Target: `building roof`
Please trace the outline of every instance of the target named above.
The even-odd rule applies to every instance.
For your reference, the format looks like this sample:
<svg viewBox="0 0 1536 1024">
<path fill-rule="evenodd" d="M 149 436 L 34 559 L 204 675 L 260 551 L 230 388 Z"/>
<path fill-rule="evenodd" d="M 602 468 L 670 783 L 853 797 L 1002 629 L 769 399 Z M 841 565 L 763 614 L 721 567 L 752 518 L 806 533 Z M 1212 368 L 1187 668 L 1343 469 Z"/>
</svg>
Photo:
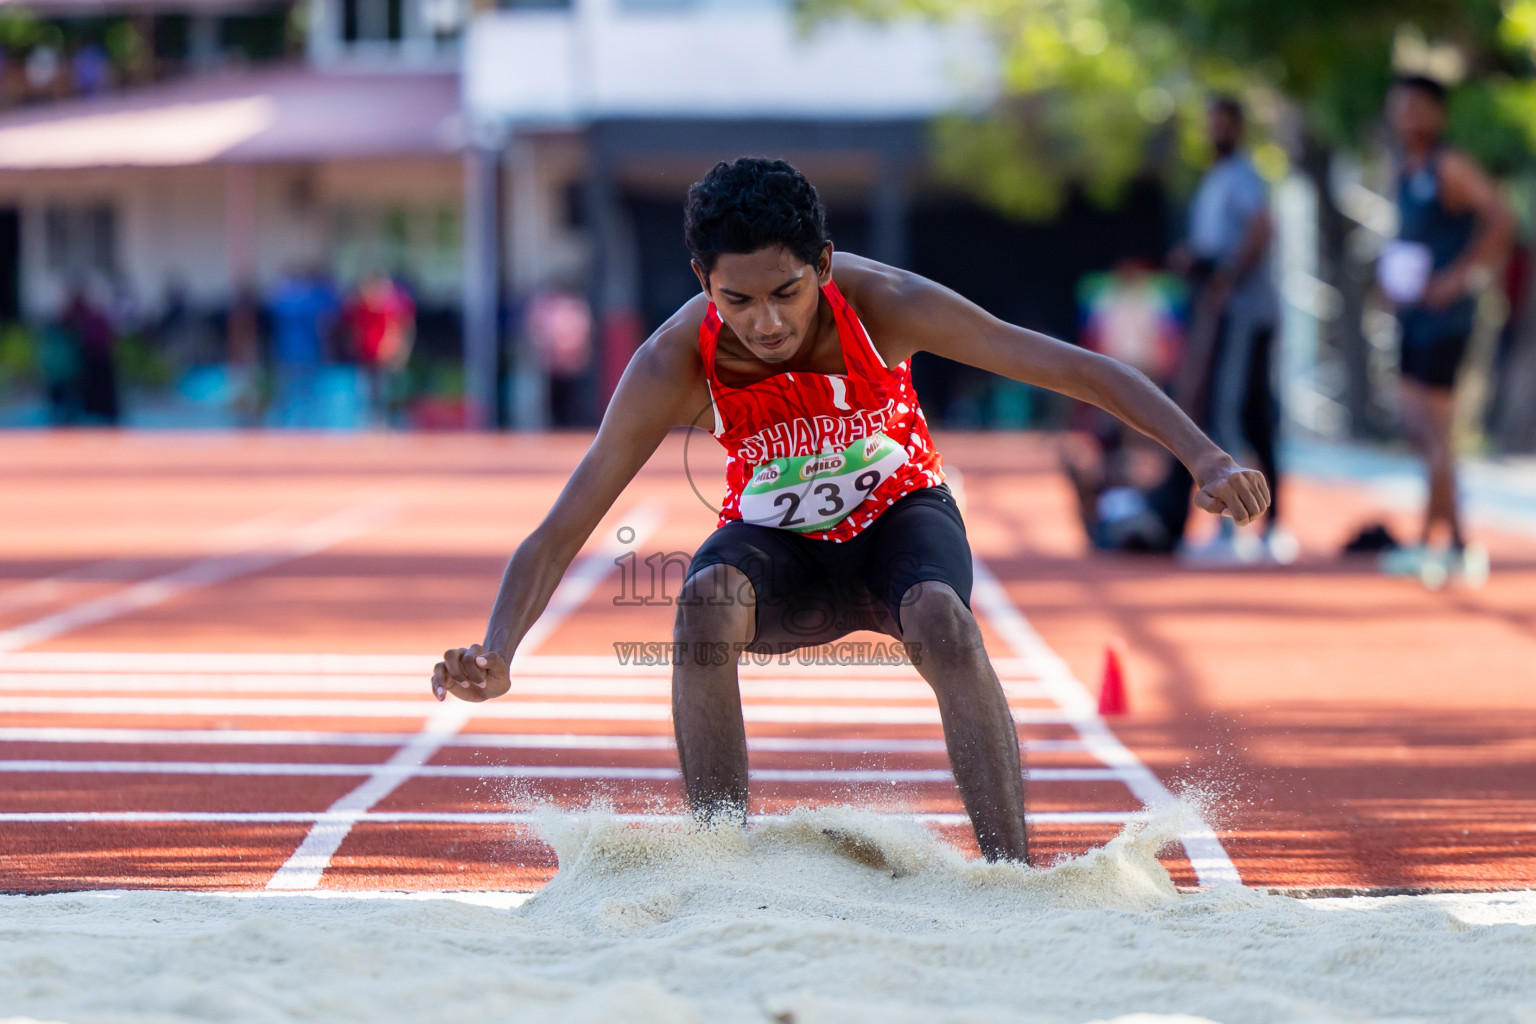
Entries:
<svg viewBox="0 0 1536 1024">
<path fill-rule="evenodd" d="M 195 14 L 230 13 L 264 6 L 263 0 L 0 0 L 0 10 L 22 8 L 37 15 L 70 17 L 95 16 L 117 13 L 152 13 L 163 14 L 180 13 Z"/>
<path fill-rule="evenodd" d="M 0 171 L 125 166 L 180 166 L 219 162 L 273 162 L 440 154 L 460 147 L 459 80 L 456 74 L 405 73 L 397 74 L 362 73 L 328 74 L 297 68 L 187 78 L 117 94 L 24 109 L 0 115 Z"/>
</svg>

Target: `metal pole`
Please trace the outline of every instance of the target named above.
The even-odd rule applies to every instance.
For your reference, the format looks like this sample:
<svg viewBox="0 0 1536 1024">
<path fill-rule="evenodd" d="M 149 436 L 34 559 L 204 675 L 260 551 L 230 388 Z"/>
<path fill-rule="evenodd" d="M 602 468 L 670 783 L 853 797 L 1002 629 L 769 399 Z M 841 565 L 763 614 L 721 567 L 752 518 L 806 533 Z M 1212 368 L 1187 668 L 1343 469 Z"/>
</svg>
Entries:
<svg viewBox="0 0 1536 1024">
<path fill-rule="evenodd" d="M 471 144 L 464 153 L 464 203 L 463 348 L 465 427 L 472 430 L 491 429 L 495 424 L 497 378 L 500 251 L 498 180 L 500 157 L 498 150 Z"/>
<path fill-rule="evenodd" d="M 532 142 L 514 134 L 508 150 L 510 175 L 509 194 L 511 279 L 517 301 L 524 307 L 537 291 L 548 284 L 543 259 L 544 244 L 540 205 L 541 201 L 536 154 Z M 511 426 L 518 431 L 535 431 L 548 428 L 550 420 L 548 405 L 549 378 L 530 342 L 528 330 L 517 331 L 512 346 L 510 397 Z"/>
<path fill-rule="evenodd" d="M 882 153 L 879 167 L 872 191 L 870 213 L 871 224 L 870 249 L 872 257 L 891 266 L 904 267 L 908 259 L 907 240 L 908 188 L 905 163 L 897 154 Z"/>
</svg>

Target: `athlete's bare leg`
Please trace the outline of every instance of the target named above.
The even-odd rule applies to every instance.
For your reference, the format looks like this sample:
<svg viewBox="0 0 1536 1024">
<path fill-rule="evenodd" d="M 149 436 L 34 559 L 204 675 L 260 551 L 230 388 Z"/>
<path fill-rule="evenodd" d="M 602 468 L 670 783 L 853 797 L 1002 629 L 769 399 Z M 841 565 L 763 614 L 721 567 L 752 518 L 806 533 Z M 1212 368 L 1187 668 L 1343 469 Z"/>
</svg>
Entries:
<svg viewBox="0 0 1536 1024">
<path fill-rule="evenodd" d="M 1446 523 L 1452 544 L 1459 548 L 1464 542 L 1457 500 L 1455 455 L 1452 431 L 1454 412 L 1454 394 L 1451 389 L 1427 386 L 1411 380 L 1404 380 L 1401 385 L 1402 411 L 1407 435 L 1425 464 L 1428 478 L 1428 497 L 1425 514 L 1422 541 L 1427 544 L 1436 523 Z"/>
<path fill-rule="evenodd" d="M 930 581 L 917 583 L 904 596 L 901 607 L 902 640 L 917 644 L 917 668 L 937 697 L 952 769 L 982 853 L 989 860 L 1028 861 L 1025 789 L 1016 727 L 972 613 L 948 584 Z"/>
<path fill-rule="evenodd" d="M 748 785 L 748 757 L 735 654 L 738 644 L 752 641 L 755 627 L 755 592 L 745 576 L 733 566 L 717 564 L 703 568 L 685 582 L 678 604 L 674 635 L 676 647 L 673 663 L 673 717 L 677 749 L 689 803 L 695 817 L 702 821 L 727 820 L 745 822 Z M 712 656 L 715 651 L 728 652 L 722 657 Z"/>
</svg>

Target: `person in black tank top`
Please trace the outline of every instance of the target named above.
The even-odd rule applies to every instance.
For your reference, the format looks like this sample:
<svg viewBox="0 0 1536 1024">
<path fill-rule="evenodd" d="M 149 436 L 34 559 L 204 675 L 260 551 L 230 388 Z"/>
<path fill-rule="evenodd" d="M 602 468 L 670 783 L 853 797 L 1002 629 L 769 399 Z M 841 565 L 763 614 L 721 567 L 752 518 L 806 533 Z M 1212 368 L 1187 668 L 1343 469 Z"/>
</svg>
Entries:
<svg viewBox="0 0 1536 1024">
<path fill-rule="evenodd" d="M 1509 251 L 1514 223 L 1492 180 L 1472 158 L 1443 144 L 1446 115 L 1446 88 L 1431 79 L 1413 75 L 1397 80 L 1388 96 L 1387 117 L 1397 148 L 1399 236 L 1385 248 L 1378 263 L 1378 276 L 1385 294 L 1396 303 L 1400 328 L 1401 408 L 1405 431 L 1425 464 L 1430 485 L 1420 544 L 1384 555 L 1383 568 L 1390 573 L 1417 576 L 1430 586 L 1441 586 L 1453 571 L 1475 585 L 1486 576 L 1486 554 L 1466 544 L 1456 496 L 1456 470 L 1452 436 L 1453 385 L 1473 330 L 1477 294 L 1490 285 Z M 1440 552 L 1429 549 L 1438 527 L 1443 525 L 1448 545 Z"/>
</svg>

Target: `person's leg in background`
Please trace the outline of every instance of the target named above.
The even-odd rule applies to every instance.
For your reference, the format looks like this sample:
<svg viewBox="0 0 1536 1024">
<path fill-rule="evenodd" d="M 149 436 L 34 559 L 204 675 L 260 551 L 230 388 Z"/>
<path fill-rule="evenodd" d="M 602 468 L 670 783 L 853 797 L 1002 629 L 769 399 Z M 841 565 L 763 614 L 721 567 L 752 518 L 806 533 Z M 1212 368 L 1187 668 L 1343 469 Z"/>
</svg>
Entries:
<svg viewBox="0 0 1536 1024">
<path fill-rule="evenodd" d="M 1453 571 L 1473 586 L 1482 584 L 1488 572 L 1486 551 L 1467 543 L 1458 500 L 1455 444 L 1453 434 L 1455 373 L 1466 343 L 1452 340 L 1439 344 L 1405 348 L 1400 387 L 1400 405 L 1405 434 L 1426 468 L 1428 491 L 1419 545 L 1386 555 L 1382 565 L 1390 574 L 1418 575 L 1427 586 L 1439 587 Z M 1443 526 L 1448 546 L 1442 556 L 1429 548 L 1436 539 L 1437 528 Z"/>
<path fill-rule="evenodd" d="M 1250 316 L 1244 314 L 1224 316 L 1220 322 L 1211 357 L 1205 416 L 1197 420 L 1214 442 L 1242 462 L 1253 443 L 1246 433 L 1245 411 L 1251 396 L 1252 367 L 1257 333 Z M 1222 517 L 1218 522 L 1216 536 L 1206 544 L 1181 546 L 1179 553 L 1186 562 L 1199 565 L 1239 565 L 1254 562 L 1261 557 L 1256 540 L 1239 534 L 1232 518 Z"/>
<path fill-rule="evenodd" d="M 1450 388 L 1433 386 L 1406 377 L 1401 384 L 1401 409 L 1408 438 L 1425 465 L 1428 479 L 1428 494 L 1420 541 L 1425 547 L 1433 542 L 1436 525 L 1443 524 L 1447 527 L 1449 543 L 1456 548 L 1464 547 L 1464 541 L 1456 494 L 1456 470 L 1451 429 L 1454 406 L 1454 391 Z"/>
<path fill-rule="evenodd" d="M 1280 425 L 1280 404 L 1273 379 L 1274 351 L 1276 332 L 1270 326 L 1255 330 L 1250 348 L 1248 384 L 1242 411 L 1242 432 L 1262 472 L 1269 482 L 1272 499 L 1265 523 L 1265 545 L 1269 555 L 1276 563 L 1287 564 L 1294 561 L 1298 553 L 1295 539 L 1282 524 L 1282 486 L 1276 451 Z"/>
</svg>

